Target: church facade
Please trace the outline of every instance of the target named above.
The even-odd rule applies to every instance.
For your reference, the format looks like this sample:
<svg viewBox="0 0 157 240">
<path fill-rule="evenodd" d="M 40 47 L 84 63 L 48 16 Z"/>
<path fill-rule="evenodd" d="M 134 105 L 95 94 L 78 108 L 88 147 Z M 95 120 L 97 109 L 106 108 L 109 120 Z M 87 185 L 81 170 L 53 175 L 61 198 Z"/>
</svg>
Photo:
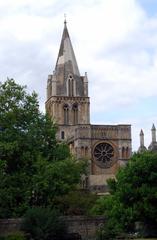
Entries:
<svg viewBox="0 0 157 240">
<path fill-rule="evenodd" d="M 127 124 L 109 125 L 92 125 L 90 122 L 90 99 L 88 95 L 88 80 L 87 73 L 83 76 L 81 76 L 79 70 L 72 45 L 68 31 L 66 21 L 64 23 L 64 28 L 57 60 L 54 72 L 48 76 L 47 87 L 47 99 L 45 104 L 47 113 L 54 119 L 58 126 L 57 136 L 58 140 L 68 142 L 71 151 L 76 157 L 78 159 L 87 158 L 89 163 L 88 176 L 84 176 L 84 186 L 93 191 L 98 192 L 104 192 L 106 189 L 106 179 L 114 177 L 119 167 L 125 164 L 131 156 L 132 149 L 131 142 L 131 125 Z"/>
</svg>

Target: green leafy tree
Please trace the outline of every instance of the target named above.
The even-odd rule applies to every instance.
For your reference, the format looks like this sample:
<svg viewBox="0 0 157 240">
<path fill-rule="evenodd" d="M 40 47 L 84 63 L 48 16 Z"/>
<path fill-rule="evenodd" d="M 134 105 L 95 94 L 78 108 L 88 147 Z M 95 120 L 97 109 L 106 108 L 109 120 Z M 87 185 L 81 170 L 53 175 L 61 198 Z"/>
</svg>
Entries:
<svg viewBox="0 0 157 240">
<path fill-rule="evenodd" d="M 56 240 L 65 239 L 66 231 L 66 227 L 65 225 L 59 216 L 59 214 L 56 210 L 47 208 L 36 207 L 28 210 L 25 215 L 24 218 L 22 226 L 23 231 L 25 232 L 29 239 L 38 240 Z"/>
<path fill-rule="evenodd" d="M 95 203 L 97 199 L 98 198 L 96 194 L 83 190 L 76 190 L 74 191 L 70 191 L 68 194 L 64 195 L 64 198 L 60 196 L 56 197 L 55 200 L 55 204 L 57 205 L 64 215 L 82 215 L 87 216 L 91 215 L 90 212 L 91 209 Z"/>
<path fill-rule="evenodd" d="M 71 158 L 68 146 L 56 141 L 56 127 L 48 116 L 40 112 L 36 93 L 29 94 L 26 92 L 26 88 L 15 83 L 14 79 L 9 79 L 4 83 L 0 85 L 0 165 L 0 217 L 18 216 L 23 214 L 29 206 L 36 204 L 37 205 L 46 205 L 51 203 L 54 196 L 61 194 L 66 193 L 77 184 L 78 184 L 82 169 L 79 164 Z"/>
<path fill-rule="evenodd" d="M 48 160 L 53 159 L 56 146 L 57 145 L 55 137 L 56 132 L 56 128 L 47 115 L 40 113 L 39 108 L 39 104 L 37 99 L 37 95 L 34 91 L 31 95 L 26 92 L 26 87 L 23 87 L 15 83 L 15 81 L 11 79 L 0 85 L 0 130 L 0 159 L 7 162 L 7 173 L 13 173 L 19 170 L 24 169 L 29 175 L 33 169 L 30 169 L 30 164 L 40 155 Z"/>
<path fill-rule="evenodd" d="M 11 233 L 9 235 L 2 237 L 0 237 L 0 240 L 26 240 L 26 237 L 25 237 L 23 232 L 17 231 L 19 232 Z"/>
<path fill-rule="evenodd" d="M 117 232 L 126 232 L 133 231 L 135 226 L 135 222 L 142 222 L 148 229 L 153 227 L 157 228 L 157 170 L 157 153 L 150 152 L 146 152 L 141 154 L 134 154 L 129 162 L 126 167 L 120 169 L 116 177 L 116 180 L 110 180 L 109 183 L 111 191 L 111 195 L 107 197 L 103 197 L 99 200 L 93 209 L 94 214 L 99 213 L 106 215 L 108 220 L 105 229 L 109 230 L 113 233 L 114 230 L 117 235 Z M 110 230 L 109 226 L 113 226 Z"/>
<path fill-rule="evenodd" d="M 85 170 L 86 166 L 85 162 L 77 161 L 76 160 L 71 158 L 72 159 L 68 159 L 60 161 L 56 161 L 51 163 L 44 161 L 41 159 L 37 164 L 37 174 L 34 174 L 32 181 L 33 196 L 32 201 L 32 205 L 45 206 L 49 205 L 53 206 L 56 198 L 60 196 L 62 198 L 71 191 L 77 189 L 80 181 L 81 175 Z"/>
</svg>

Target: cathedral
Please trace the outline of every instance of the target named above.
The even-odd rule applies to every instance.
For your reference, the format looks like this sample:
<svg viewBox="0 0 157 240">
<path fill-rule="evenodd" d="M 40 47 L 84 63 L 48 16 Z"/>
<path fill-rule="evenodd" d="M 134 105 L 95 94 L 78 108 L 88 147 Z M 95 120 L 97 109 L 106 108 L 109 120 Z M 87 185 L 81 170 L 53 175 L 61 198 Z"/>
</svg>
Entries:
<svg viewBox="0 0 157 240">
<path fill-rule="evenodd" d="M 88 175 L 83 177 L 83 187 L 95 192 L 100 193 L 106 191 L 107 187 L 106 179 L 114 177 L 119 167 L 126 164 L 131 155 L 132 150 L 131 139 L 131 124 L 105 125 L 94 125 L 90 123 L 90 99 L 88 95 L 88 78 L 85 72 L 84 76 L 80 75 L 78 66 L 72 45 L 68 31 L 66 22 L 65 20 L 63 32 L 56 64 L 53 73 L 48 76 L 47 87 L 46 111 L 57 124 L 58 125 L 57 140 L 67 142 L 73 155 L 75 155 L 77 159 L 88 159 Z"/>
</svg>

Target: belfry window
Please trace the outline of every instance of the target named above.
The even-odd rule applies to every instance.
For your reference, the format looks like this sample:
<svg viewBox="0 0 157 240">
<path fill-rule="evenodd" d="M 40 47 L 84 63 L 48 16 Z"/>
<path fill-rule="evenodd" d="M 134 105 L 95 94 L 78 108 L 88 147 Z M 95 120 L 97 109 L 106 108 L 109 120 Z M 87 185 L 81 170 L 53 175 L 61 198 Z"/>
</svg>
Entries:
<svg viewBox="0 0 157 240">
<path fill-rule="evenodd" d="M 76 103 L 74 104 L 73 105 L 73 109 L 72 107 L 73 115 L 73 123 L 74 125 L 78 124 L 78 104 Z"/>
<path fill-rule="evenodd" d="M 68 77 L 68 82 L 67 80 L 68 84 L 68 96 L 72 96 L 70 97 L 74 96 L 74 80 L 72 75 L 70 74 Z"/>
<path fill-rule="evenodd" d="M 69 108 L 68 104 L 65 104 L 63 108 L 64 114 L 64 124 L 67 125 L 69 124 Z"/>
</svg>

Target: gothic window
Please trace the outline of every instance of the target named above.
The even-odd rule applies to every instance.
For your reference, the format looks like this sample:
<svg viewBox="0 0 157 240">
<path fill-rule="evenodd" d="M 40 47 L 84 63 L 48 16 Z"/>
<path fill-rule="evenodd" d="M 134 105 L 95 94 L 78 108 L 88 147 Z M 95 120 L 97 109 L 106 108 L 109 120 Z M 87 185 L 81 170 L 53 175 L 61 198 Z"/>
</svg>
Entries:
<svg viewBox="0 0 157 240">
<path fill-rule="evenodd" d="M 85 155 L 87 158 L 88 154 L 88 147 L 85 147 Z"/>
<path fill-rule="evenodd" d="M 81 157 L 84 157 L 84 147 L 82 145 L 81 150 Z"/>
<path fill-rule="evenodd" d="M 73 123 L 74 125 L 78 124 L 78 104 L 76 103 L 72 105 L 74 106 L 72 108 L 73 116 Z"/>
<path fill-rule="evenodd" d="M 130 148 L 126 147 L 126 158 L 129 158 L 129 149 Z"/>
<path fill-rule="evenodd" d="M 100 166 L 100 167 L 107 168 L 111 167 L 113 165 L 114 161 L 113 156 L 114 158 L 114 150 L 112 146 L 108 143 L 100 143 L 97 145 L 96 146 L 94 150 L 94 158 L 96 162 L 96 164 Z"/>
<path fill-rule="evenodd" d="M 67 125 L 69 124 L 69 109 L 68 104 L 65 104 L 63 108 L 64 114 L 64 124 Z"/>
<path fill-rule="evenodd" d="M 72 96 L 70 97 L 74 96 L 74 80 L 72 75 L 70 74 L 68 77 L 68 81 L 67 79 L 68 83 L 68 96 Z"/>
<path fill-rule="evenodd" d="M 61 131 L 61 139 L 64 139 L 65 138 L 65 134 L 64 131 Z"/>
<path fill-rule="evenodd" d="M 122 158 L 125 158 L 125 149 L 126 148 L 122 147 Z"/>
</svg>

